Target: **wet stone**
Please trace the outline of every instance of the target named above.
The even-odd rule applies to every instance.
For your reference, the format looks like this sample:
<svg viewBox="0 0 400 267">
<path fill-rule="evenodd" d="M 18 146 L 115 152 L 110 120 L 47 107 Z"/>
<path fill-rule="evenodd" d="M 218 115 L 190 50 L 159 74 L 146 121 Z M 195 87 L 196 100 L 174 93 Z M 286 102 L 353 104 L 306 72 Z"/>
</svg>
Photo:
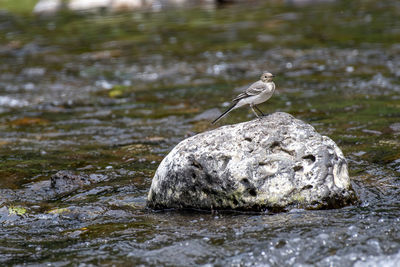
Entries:
<svg viewBox="0 0 400 267">
<path fill-rule="evenodd" d="M 312 126 L 286 113 L 278 112 L 268 116 L 239 124 L 224 126 L 186 139 L 177 145 L 162 161 L 153 179 L 147 202 L 148 207 L 155 209 L 176 208 L 246 210 L 257 211 L 285 211 L 293 208 L 316 209 L 337 208 L 358 202 L 351 185 L 346 160 L 341 150 L 331 139 L 316 132 Z"/>
<path fill-rule="evenodd" d="M 81 187 L 90 185 L 91 184 L 97 183 L 108 180 L 110 178 L 106 175 L 98 174 L 89 174 L 91 175 L 83 174 L 76 174 L 70 171 L 59 171 L 51 177 L 51 188 L 59 195 L 65 194 L 73 191 Z"/>
</svg>

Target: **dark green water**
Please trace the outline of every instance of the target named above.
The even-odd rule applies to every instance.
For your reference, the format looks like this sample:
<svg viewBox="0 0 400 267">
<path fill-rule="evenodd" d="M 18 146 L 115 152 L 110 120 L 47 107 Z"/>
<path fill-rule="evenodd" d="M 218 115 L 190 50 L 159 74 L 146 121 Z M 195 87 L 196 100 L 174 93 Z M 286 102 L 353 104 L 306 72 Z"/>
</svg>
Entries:
<svg viewBox="0 0 400 267">
<path fill-rule="evenodd" d="M 400 22 L 400 5 L 398 1 L 336 1 L 298 6 L 289 1 L 273 1 L 269 3 L 239 4 L 217 8 L 203 7 L 172 8 L 157 12 L 146 11 L 123 14 L 78 14 L 64 13 L 50 17 L 38 17 L 22 13 L 0 12 L 0 265 L 113 265 L 149 265 L 286 266 L 365 266 L 394 266 L 400 259 Z M 277 93 L 259 108 L 266 112 L 284 111 L 310 123 L 322 134 L 330 136 L 342 149 L 348 159 L 353 185 L 362 202 L 359 206 L 327 211 L 296 211 L 272 215 L 250 214 L 218 214 L 183 212 L 153 212 L 145 209 L 145 199 L 157 166 L 170 149 L 186 136 L 212 128 L 209 123 L 236 93 L 235 89 L 255 81 L 264 69 L 276 74 Z M 102 175 L 104 181 L 84 186 L 66 194 L 54 195 L 49 192 L 49 178 L 60 170 L 69 170 L 88 175 Z M 253 118 L 251 112 L 244 108 L 231 113 L 221 124 L 236 123 Z"/>
</svg>

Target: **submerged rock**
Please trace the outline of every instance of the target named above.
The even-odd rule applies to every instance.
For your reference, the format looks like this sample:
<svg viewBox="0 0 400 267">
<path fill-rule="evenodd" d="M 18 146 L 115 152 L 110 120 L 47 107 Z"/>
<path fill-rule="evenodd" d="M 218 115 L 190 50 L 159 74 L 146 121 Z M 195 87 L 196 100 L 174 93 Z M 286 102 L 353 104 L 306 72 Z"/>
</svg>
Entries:
<svg viewBox="0 0 400 267">
<path fill-rule="evenodd" d="M 109 180 L 110 178 L 109 176 L 101 174 L 77 174 L 70 171 L 59 171 L 51 177 L 51 189 L 55 191 L 58 196 L 70 193 L 79 188 L 93 184 Z"/>
<path fill-rule="evenodd" d="M 259 119 L 234 125 L 224 126 L 214 130 L 202 133 L 184 140 L 180 143 L 163 159 L 153 179 L 147 202 L 148 207 L 155 209 L 174 208 L 253 210 L 258 211 L 282 211 L 292 208 L 318 209 L 327 208 L 338 208 L 358 201 L 351 186 L 346 161 L 340 149 L 331 139 L 316 132 L 312 126 L 286 113 L 279 112 Z"/>
</svg>

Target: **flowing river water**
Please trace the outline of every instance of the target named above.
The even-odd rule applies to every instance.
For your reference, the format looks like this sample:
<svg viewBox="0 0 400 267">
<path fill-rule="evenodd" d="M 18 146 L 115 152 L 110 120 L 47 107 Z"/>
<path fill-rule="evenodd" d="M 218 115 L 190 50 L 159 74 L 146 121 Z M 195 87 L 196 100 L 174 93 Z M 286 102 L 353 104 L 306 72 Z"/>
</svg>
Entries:
<svg viewBox="0 0 400 267">
<path fill-rule="evenodd" d="M 99 265 L 132 266 L 141 265 L 194 266 L 398 266 L 400 254 L 400 5 L 398 1 L 361 1 L 270 1 L 222 6 L 190 6 L 112 14 L 106 11 L 90 14 L 62 12 L 53 16 L 35 16 L 23 8 L 0 12 L 0 263 L 6 266 L 68 265 L 91 266 Z M 162 211 L 157 212 L 146 209 L 145 204 L 152 177 L 162 158 L 180 141 L 188 136 L 226 124 L 253 119 L 251 110 L 244 108 L 232 112 L 215 127 L 209 124 L 242 87 L 256 80 L 265 69 L 276 75 L 277 91 L 271 99 L 259 107 L 265 112 L 285 111 L 311 124 L 322 134 L 331 137 L 341 148 L 348 160 L 352 182 L 361 204 L 336 210 L 293 210 L 287 213 L 259 214 Z M 58 171 L 69 171 L 79 177 L 86 177 L 79 187 L 68 186 L 55 191 L 50 180 Z"/>
</svg>

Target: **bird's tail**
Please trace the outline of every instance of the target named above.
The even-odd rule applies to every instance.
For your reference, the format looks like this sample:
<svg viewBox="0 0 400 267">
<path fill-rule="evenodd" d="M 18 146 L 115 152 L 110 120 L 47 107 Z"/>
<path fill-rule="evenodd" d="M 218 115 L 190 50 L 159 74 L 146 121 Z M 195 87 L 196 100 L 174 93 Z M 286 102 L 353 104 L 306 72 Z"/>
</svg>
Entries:
<svg viewBox="0 0 400 267">
<path fill-rule="evenodd" d="M 226 115 L 232 110 L 234 109 L 237 104 L 237 102 L 234 103 L 225 111 L 217 118 L 211 123 L 214 124 L 217 122 Z"/>
</svg>

